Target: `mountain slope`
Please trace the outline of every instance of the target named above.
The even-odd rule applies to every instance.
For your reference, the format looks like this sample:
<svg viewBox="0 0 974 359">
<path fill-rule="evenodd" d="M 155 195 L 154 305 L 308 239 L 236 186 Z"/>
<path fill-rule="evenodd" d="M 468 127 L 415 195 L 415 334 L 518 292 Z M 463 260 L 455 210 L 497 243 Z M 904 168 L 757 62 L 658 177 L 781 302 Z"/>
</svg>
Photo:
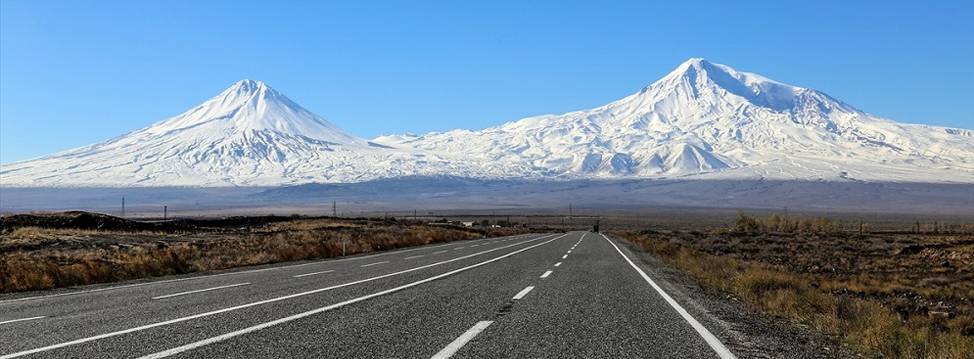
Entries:
<svg viewBox="0 0 974 359">
<path fill-rule="evenodd" d="M 260 81 L 242 80 L 217 96 L 190 110 L 137 131 L 97 144 L 66 151 L 38 159 L 4 165 L 0 173 L 4 186 L 194 186 L 275 185 L 314 182 L 352 182 L 411 174 L 436 174 L 446 171 L 470 172 L 470 165 L 422 151 L 391 149 L 348 134 L 322 118 L 306 110 Z"/>
<path fill-rule="evenodd" d="M 785 84 L 700 59 L 690 59 L 660 80 L 634 94 L 604 106 L 565 114 L 531 117 L 478 131 L 457 130 L 420 136 L 385 136 L 373 140 L 393 147 L 421 149 L 441 153 L 455 153 L 489 162 L 523 163 L 541 173 L 566 178 L 593 177 L 641 177 L 746 178 L 902 181 L 939 182 L 945 181 L 974 182 L 974 131 L 930 126 L 902 124 L 875 117 L 817 91 Z"/>
<path fill-rule="evenodd" d="M 268 186 L 320 182 L 358 182 L 404 176 L 450 176 L 493 179 L 504 178 L 547 179 L 651 178 L 935 182 L 974 183 L 974 130 L 897 123 L 873 116 L 820 92 L 785 84 L 700 59 L 690 59 L 656 82 L 631 95 L 601 107 L 558 115 L 535 116 L 478 131 L 460 130 L 438 133 L 383 136 L 370 141 L 351 135 L 300 106 L 260 81 L 243 80 L 193 109 L 140 130 L 103 142 L 36 159 L 0 165 L 0 185 L 12 187 L 87 186 Z"/>
</svg>

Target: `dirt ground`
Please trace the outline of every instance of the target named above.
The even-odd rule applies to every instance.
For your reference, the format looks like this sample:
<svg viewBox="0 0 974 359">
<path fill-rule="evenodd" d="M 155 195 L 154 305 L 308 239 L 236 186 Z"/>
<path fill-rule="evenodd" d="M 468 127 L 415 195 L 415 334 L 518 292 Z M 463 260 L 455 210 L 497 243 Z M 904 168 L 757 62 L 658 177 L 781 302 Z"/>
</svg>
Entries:
<svg viewBox="0 0 974 359">
<path fill-rule="evenodd" d="M 791 272 L 811 275 L 820 279 L 820 285 L 833 292 L 879 301 L 894 309 L 903 316 L 941 316 L 949 318 L 967 318 L 965 327 L 960 329 L 970 335 L 974 335 L 974 234 L 948 234 L 884 233 L 859 235 L 847 233 L 823 234 L 798 234 L 766 233 L 758 234 L 679 232 L 658 232 L 660 237 L 711 254 L 764 263 L 783 268 Z"/>
</svg>

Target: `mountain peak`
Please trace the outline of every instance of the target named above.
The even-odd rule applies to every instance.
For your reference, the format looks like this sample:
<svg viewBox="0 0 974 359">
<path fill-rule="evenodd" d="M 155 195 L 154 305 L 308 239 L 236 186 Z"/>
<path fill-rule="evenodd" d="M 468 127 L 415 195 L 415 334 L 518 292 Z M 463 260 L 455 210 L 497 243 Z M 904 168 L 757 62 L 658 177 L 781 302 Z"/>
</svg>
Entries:
<svg viewBox="0 0 974 359">
<path fill-rule="evenodd" d="M 245 78 L 236 82 L 231 86 L 234 87 L 239 87 L 250 88 L 260 86 L 265 86 L 264 82 L 260 80 L 255 80 L 247 78 Z"/>
<path fill-rule="evenodd" d="M 761 75 L 737 70 L 729 66 L 708 61 L 702 58 L 690 58 L 682 63 L 675 69 L 658 81 L 643 90 L 643 92 L 652 91 L 658 96 L 661 90 L 664 93 L 681 93 L 689 94 L 689 98 L 699 99 L 703 96 L 714 96 L 722 98 L 728 93 L 756 105 L 779 111 L 787 110 L 794 106 L 796 96 L 807 89 L 772 80 Z"/>
<path fill-rule="evenodd" d="M 282 94 L 259 80 L 244 79 L 236 82 L 216 96 L 181 114 L 158 123 L 144 130 L 149 133 L 159 134 L 183 131 L 205 132 L 207 137 L 213 137 L 271 131 L 279 134 L 304 137 L 336 143 L 365 145 L 366 141 L 347 133 L 315 114 L 305 109 Z"/>
<path fill-rule="evenodd" d="M 699 57 L 691 57 L 679 65 L 678 68 L 683 68 L 694 67 L 699 68 L 709 63 L 705 58 Z"/>
<path fill-rule="evenodd" d="M 258 101 L 270 98 L 286 98 L 280 93 L 268 85 L 264 82 L 259 80 L 244 79 L 236 82 L 222 92 L 218 97 L 228 98 L 232 100 L 240 100 L 249 101 L 254 100 Z"/>
</svg>

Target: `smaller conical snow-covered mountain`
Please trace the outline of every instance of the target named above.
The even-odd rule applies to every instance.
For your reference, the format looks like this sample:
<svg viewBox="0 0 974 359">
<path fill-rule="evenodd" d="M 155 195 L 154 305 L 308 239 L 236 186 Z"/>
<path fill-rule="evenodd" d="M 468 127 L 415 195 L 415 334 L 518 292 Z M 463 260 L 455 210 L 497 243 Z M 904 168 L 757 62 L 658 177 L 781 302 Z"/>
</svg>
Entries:
<svg viewBox="0 0 974 359">
<path fill-rule="evenodd" d="M 454 162 L 424 151 L 391 149 L 351 135 L 298 105 L 261 81 L 244 80 L 236 83 L 217 96 L 188 111 L 145 128 L 104 142 L 59 153 L 38 159 L 4 165 L 0 173 L 4 186 L 200 186 L 275 185 L 314 182 L 354 182 L 403 175 L 432 175 L 453 171 L 464 173 L 471 171 L 468 164 Z"/>
<path fill-rule="evenodd" d="M 545 175 L 566 178 L 660 177 L 904 181 L 935 182 L 974 182 L 974 131 L 931 126 L 902 124 L 872 116 L 816 90 L 788 85 L 695 57 L 683 63 L 665 77 L 636 93 L 601 107 L 563 114 L 531 117 L 478 131 L 457 130 L 420 136 L 382 136 L 373 141 L 394 147 L 420 149 L 440 153 L 452 153 L 487 162 L 518 163 Z"/>
</svg>

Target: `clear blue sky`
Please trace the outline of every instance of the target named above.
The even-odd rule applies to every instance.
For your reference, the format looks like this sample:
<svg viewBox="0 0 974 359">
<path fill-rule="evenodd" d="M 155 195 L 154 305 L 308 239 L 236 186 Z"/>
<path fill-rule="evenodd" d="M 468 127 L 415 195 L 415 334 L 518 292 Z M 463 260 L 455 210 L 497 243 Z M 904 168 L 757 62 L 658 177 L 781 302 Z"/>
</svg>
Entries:
<svg viewBox="0 0 974 359">
<path fill-rule="evenodd" d="M 70 1 L 0 0 L 0 162 L 7 163 L 107 139 L 187 110 L 242 78 L 262 79 L 305 107 L 357 135 L 369 138 L 384 133 L 441 131 L 459 127 L 477 129 L 536 114 L 558 113 L 601 105 L 632 93 L 657 79 L 689 57 L 701 57 L 792 84 L 820 89 L 861 109 L 899 121 L 974 128 L 974 5 L 969 1 L 939 1 L 923 4 L 913 1 L 749 1 L 731 5 L 724 1 L 658 2 L 480 1 L 428 1 L 319 3 L 308 1 Z"/>
</svg>

